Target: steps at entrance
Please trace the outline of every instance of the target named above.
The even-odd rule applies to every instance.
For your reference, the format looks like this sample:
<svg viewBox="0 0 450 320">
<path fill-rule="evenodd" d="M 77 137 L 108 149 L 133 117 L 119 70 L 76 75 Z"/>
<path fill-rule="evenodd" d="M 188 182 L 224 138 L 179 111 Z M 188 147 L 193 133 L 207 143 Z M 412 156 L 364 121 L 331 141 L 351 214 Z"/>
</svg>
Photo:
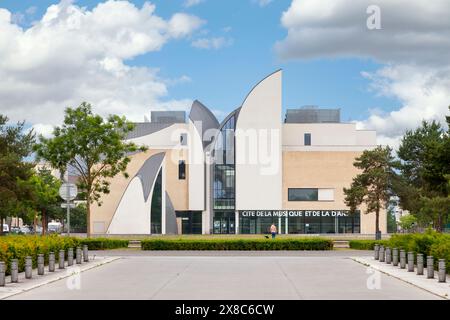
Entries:
<svg viewBox="0 0 450 320">
<path fill-rule="evenodd" d="M 333 240 L 333 247 L 336 248 L 350 248 L 349 243 L 349 241 L 347 240 Z"/>
<path fill-rule="evenodd" d="M 140 250 L 141 246 L 141 241 L 139 240 L 129 240 L 128 248 L 139 248 Z"/>
</svg>

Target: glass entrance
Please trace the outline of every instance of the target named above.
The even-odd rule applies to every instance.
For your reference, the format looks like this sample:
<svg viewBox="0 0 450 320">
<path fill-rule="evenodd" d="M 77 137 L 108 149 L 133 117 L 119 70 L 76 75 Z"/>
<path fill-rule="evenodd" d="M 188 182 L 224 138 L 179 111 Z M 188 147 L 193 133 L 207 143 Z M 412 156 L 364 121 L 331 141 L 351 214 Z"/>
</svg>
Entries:
<svg viewBox="0 0 450 320">
<path fill-rule="evenodd" d="M 235 215 L 234 211 L 230 211 L 232 212 L 216 212 L 214 213 L 213 224 L 213 233 L 216 234 L 234 234 L 235 232 Z"/>
</svg>

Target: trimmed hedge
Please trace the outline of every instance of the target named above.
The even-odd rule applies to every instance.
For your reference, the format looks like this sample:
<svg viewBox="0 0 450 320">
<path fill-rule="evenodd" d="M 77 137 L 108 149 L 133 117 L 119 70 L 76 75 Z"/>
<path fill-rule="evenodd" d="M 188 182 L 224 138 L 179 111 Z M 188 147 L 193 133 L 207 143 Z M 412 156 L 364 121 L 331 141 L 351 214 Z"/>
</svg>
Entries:
<svg viewBox="0 0 450 320">
<path fill-rule="evenodd" d="M 240 250 L 238 251 L 261 250 L 333 250 L 333 244 L 332 240 L 314 238 L 316 239 L 278 239 L 274 240 L 260 239 L 207 239 L 203 240 L 177 239 L 172 240 L 168 239 L 152 239 L 142 240 L 141 243 L 142 250 L 226 250 Z"/>
<path fill-rule="evenodd" d="M 80 239 L 79 241 L 81 245 L 88 245 L 88 249 L 91 250 L 104 250 L 120 248 L 127 248 L 130 241 L 126 240 L 113 239 L 105 238 L 90 238 L 88 239 Z"/>
<path fill-rule="evenodd" d="M 426 256 L 434 256 L 435 266 L 437 268 L 438 259 L 446 259 L 446 271 L 450 273 L 450 234 L 443 234 L 432 231 L 429 231 L 423 234 L 395 234 L 388 240 L 382 240 L 378 241 L 372 240 L 354 240 L 350 241 L 350 248 L 364 250 L 373 250 L 376 243 L 393 248 L 403 249 L 408 252 L 412 250 L 415 254 L 420 253 L 424 254 L 424 258 L 426 263 Z"/>
<path fill-rule="evenodd" d="M 78 239 L 69 237 L 62 237 L 57 235 L 43 236 L 11 235 L 0 237 L 0 261 L 5 262 L 7 269 L 7 274 L 11 273 L 10 272 L 11 259 L 18 259 L 19 272 L 24 271 L 25 261 L 26 256 L 32 256 L 33 267 L 37 267 L 37 254 L 44 254 L 45 264 L 48 264 L 49 252 L 55 252 L 55 258 L 58 259 L 59 250 L 65 250 L 67 255 L 67 249 L 71 247 L 76 248 L 79 244 Z"/>
</svg>

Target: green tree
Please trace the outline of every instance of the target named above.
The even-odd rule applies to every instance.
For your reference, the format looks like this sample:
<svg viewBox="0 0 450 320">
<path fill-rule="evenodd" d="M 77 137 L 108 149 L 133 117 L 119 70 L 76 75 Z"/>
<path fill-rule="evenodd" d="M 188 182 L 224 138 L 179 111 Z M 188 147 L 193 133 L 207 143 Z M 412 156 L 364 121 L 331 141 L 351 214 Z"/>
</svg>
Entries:
<svg viewBox="0 0 450 320">
<path fill-rule="evenodd" d="M 45 168 L 41 169 L 35 174 L 30 178 L 29 182 L 33 188 L 33 191 L 35 195 L 35 200 L 32 205 L 35 209 L 41 213 L 41 217 L 43 234 L 47 233 L 46 232 L 47 226 L 49 218 L 52 218 L 53 206 L 58 205 L 59 199 L 59 188 L 61 184 L 60 180 L 56 178 L 51 174 L 50 170 Z"/>
<path fill-rule="evenodd" d="M 380 233 L 379 222 L 379 218 L 380 212 L 383 208 L 387 208 L 390 199 L 392 195 L 393 186 L 396 176 L 394 170 L 398 164 L 393 157 L 391 148 L 379 146 L 372 150 L 367 150 L 354 161 L 354 166 L 362 171 L 354 178 L 350 188 L 344 188 L 345 200 L 346 205 L 350 208 L 350 211 L 354 213 L 359 205 L 364 204 L 366 208 L 365 214 L 375 213 L 376 217 L 375 222 L 376 237 L 378 238 Z"/>
<path fill-rule="evenodd" d="M 417 218 L 413 215 L 409 214 L 410 215 L 405 215 L 400 218 L 399 225 L 402 230 L 409 231 L 415 226 L 417 222 Z"/>
<path fill-rule="evenodd" d="M 8 118 L 0 114 L 0 227 L 0 235 L 3 234 L 3 226 L 4 219 L 8 216 L 18 216 L 28 208 L 24 205 L 24 201 L 33 197 L 32 193 L 26 182 L 32 174 L 32 169 L 34 165 L 30 162 L 25 162 L 24 159 L 30 156 L 35 139 L 35 133 L 31 130 L 27 132 L 24 128 L 25 122 L 20 122 L 15 125 L 8 125 Z"/>
<path fill-rule="evenodd" d="M 82 190 L 87 201 L 87 232 L 90 237 L 90 222 L 91 204 L 96 203 L 101 204 L 100 198 L 102 194 L 109 193 L 110 179 L 120 173 L 127 177 L 126 169 L 130 159 L 127 155 L 138 150 L 145 151 L 143 147 L 139 148 L 133 143 L 129 143 L 124 141 L 128 132 L 133 131 L 134 125 L 123 117 L 112 115 L 105 119 L 98 115 L 93 114 L 91 105 L 83 102 L 77 109 L 66 108 L 64 123 L 61 127 L 54 127 L 53 138 L 48 139 L 41 136 L 40 142 L 35 149 L 38 159 L 44 159 L 50 163 L 52 167 L 59 169 L 62 173 L 68 168 L 75 171 L 78 176 L 78 186 Z"/>
</svg>

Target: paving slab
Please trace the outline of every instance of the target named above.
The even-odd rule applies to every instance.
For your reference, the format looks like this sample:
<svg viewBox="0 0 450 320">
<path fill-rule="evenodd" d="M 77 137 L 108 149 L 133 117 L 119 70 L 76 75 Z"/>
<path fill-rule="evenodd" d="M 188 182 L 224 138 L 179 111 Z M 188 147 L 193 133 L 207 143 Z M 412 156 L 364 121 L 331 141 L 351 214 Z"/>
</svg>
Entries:
<svg viewBox="0 0 450 320">
<path fill-rule="evenodd" d="M 426 273 L 426 267 L 424 270 L 424 275 L 417 275 L 416 267 L 414 272 L 408 272 L 407 269 L 402 269 L 398 266 L 393 266 L 392 264 L 388 264 L 384 262 L 381 262 L 372 257 L 363 256 L 365 257 L 350 257 L 355 261 L 379 271 L 383 273 L 422 289 L 446 299 L 450 299 L 450 288 L 449 277 L 447 274 L 447 282 L 443 283 L 438 282 L 437 275 L 437 271 L 435 271 L 433 279 L 428 279 Z"/>
</svg>

